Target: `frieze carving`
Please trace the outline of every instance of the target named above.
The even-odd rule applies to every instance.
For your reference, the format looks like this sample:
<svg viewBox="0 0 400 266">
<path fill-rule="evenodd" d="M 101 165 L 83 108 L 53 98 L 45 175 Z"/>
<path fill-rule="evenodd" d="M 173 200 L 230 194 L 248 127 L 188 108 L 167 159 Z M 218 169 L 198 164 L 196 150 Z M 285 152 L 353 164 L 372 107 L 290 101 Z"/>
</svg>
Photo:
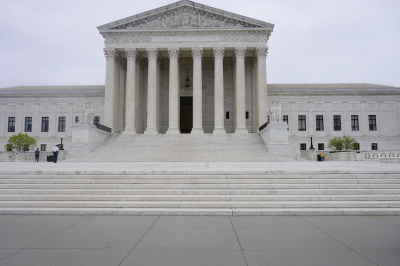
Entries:
<svg viewBox="0 0 400 266">
<path fill-rule="evenodd" d="M 168 52 L 170 59 L 178 59 L 179 57 L 179 52 L 180 54 L 179 48 L 175 47 L 170 47 L 169 49 L 168 47 Z"/>
<path fill-rule="evenodd" d="M 235 55 L 237 59 L 244 59 L 245 57 L 246 51 L 246 47 L 235 47 Z"/>
<path fill-rule="evenodd" d="M 105 48 L 103 49 L 104 53 L 104 54 L 106 58 L 106 60 L 114 60 L 116 55 L 116 52 L 114 48 Z"/>
<path fill-rule="evenodd" d="M 159 32 L 142 32 L 138 33 L 116 32 L 104 34 L 105 42 L 106 44 L 125 43 L 141 43 L 152 42 L 156 43 L 163 42 L 170 42 L 174 43 L 179 42 L 189 42 L 206 41 L 217 42 L 221 41 L 230 42 L 261 42 L 268 41 L 269 37 L 269 33 L 262 31 L 245 31 L 233 32 L 228 31 L 218 32 L 209 31 L 203 32 L 182 31 L 178 32 L 177 31 Z"/>
<path fill-rule="evenodd" d="M 214 47 L 213 50 L 214 58 L 217 59 L 223 59 L 224 55 L 224 53 L 225 49 L 222 47 Z"/>
<path fill-rule="evenodd" d="M 125 49 L 125 52 L 127 59 L 136 60 L 137 55 L 137 51 L 136 49 L 128 48 L 130 49 Z"/>
<path fill-rule="evenodd" d="M 149 59 L 151 59 L 156 60 L 158 55 L 158 51 L 157 48 L 147 48 L 146 51 Z"/>
<path fill-rule="evenodd" d="M 181 28 L 254 28 L 261 27 L 256 25 L 212 13 L 206 11 L 193 9 L 195 8 L 182 7 L 159 14 L 158 14 L 134 21 L 112 28 L 110 29 L 158 29 Z"/>
<path fill-rule="evenodd" d="M 192 48 L 192 54 L 193 58 L 202 58 L 203 52 L 203 48 L 199 47 L 194 47 L 196 48 Z"/>
</svg>

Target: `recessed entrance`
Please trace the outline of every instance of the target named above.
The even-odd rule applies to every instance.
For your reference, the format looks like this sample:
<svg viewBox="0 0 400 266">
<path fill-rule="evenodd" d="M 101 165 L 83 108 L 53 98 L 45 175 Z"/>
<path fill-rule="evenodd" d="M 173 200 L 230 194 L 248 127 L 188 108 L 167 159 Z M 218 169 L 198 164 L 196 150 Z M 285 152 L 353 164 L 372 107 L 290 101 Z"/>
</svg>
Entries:
<svg viewBox="0 0 400 266">
<path fill-rule="evenodd" d="M 180 97 L 180 129 L 181 133 L 190 133 L 193 127 L 193 97 L 189 96 L 191 97 Z"/>
</svg>

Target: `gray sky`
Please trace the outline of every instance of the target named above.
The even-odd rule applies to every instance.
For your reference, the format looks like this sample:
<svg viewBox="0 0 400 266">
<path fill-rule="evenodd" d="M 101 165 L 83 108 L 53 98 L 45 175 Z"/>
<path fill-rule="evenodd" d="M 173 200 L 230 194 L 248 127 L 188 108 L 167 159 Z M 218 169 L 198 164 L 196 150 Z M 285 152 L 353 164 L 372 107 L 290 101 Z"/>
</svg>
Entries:
<svg viewBox="0 0 400 266">
<path fill-rule="evenodd" d="M 274 24 L 275 28 L 270 38 L 267 62 L 268 71 L 267 75 L 268 83 L 373 83 L 400 87 L 400 27 L 400 0 L 211 0 L 200 0 L 196 2 Z M 0 0 L 0 87 L 27 85 L 96 85 L 105 83 L 105 59 L 102 50 L 104 46 L 103 39 L 96 27 L 120 19 L 176 2 L 172 0 L 113 0 Z"/>
</svg>

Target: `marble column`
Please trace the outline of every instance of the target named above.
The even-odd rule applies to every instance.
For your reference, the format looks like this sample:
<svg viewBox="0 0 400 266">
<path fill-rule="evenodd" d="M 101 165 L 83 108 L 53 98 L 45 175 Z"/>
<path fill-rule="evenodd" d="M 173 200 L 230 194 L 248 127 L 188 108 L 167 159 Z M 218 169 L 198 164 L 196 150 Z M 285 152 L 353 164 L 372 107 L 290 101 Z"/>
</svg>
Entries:
<svg viewBox="0 0 400 266">
<path fill-rule="evenodd" d="M 235 47 L 236 65 L 236 73 L 235 78 L 236 80 L 235 93 L 236 113 L 235 118 L 236 122 L 236 126 L 235 133 L 248 133 L 246 126 L 246 108 L 245 104 L 246 100 L 245 89 L 245 59 L 246 47 Z"/>
<path fill-rule="evenodd" d="M 257 109 L 258 115 L 258 120 L 256 124 L 256 133 L 258 130 L 258 128 L 267 122 L 267 98 L 266 63 L 266 58 L 268 50 L 268 47 L 256 47 L 257 65 L 257 90 L 258 100 L 257 104 L 258 110 Z"/>
<path fill-rule="evenodd" d="M 136 105 L 137 102 L 136 99 L 138 96 L 136 90 L 136 61 L 137 53 L 136 49 L 125 49 L 127 60 L 126 86 L 125 107 L 125 127 L 124 134 L 136 134 L 137 130 L 136 126 L 138 117 L 136 111 L 137 110 Z"/>
<path fill-rule="evenodd" d="M 214 118 L 215 124 L 213 134 L 222 134 L 226 133 L 224 125 L 224 80 L 223 67 L 224 49 L 222 46 L 213 48 L 215 62 L 214 69 Z"/>
<path fill-rule="evenodd" d="M 147 126 L 146 130 L 143 134 L 158 134 L 157 127 L 157 69 L 157 60 L 158 52 L 157 48 L 147 48 L 148 62 L 148 89 L 147 94 L 148 92 L 147 101 Z"/>
<path fill-rule="evenodd" d="M 166 133 L 169 134 L 180 134 L 179 125 L 179 69 L 178 64 L 179 52 L 179 48 L 172 47 L 168 49 L 170 61 L 169 74 L 169 125 L 168 129 Z"/>
<path fill-rule="evenodd" d="M 115 64 L 116 52 L 114 48 L 104 48 L 104 52 L 106 59 L 106 70 L 105 91 L 104 114 L 104 125 L 110 127 L 114 131 L 114 116 L 115 108 L 114 104 L 115 90 Z"/>
<path fill-rule="evenodd" d="M 202 62 L 203 48 L 197 48 L 192 48 L 193 64 L 193 128 L 191 132 L 193 134 L 200 134 L 204 133 L 202 122 Z"/>
</svg>

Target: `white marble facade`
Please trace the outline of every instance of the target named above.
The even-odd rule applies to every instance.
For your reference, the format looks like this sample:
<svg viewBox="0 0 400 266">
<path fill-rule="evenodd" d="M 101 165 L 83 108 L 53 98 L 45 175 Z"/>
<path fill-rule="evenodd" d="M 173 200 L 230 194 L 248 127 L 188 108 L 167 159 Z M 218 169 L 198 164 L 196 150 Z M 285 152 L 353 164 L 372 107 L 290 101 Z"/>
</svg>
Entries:
<svg viewBox="0 0 400 266">
<path fill-rule="evenodd" d="M 66 150 L 72 141 L 71 127 L 77 119 L 81 124 L 83 112 L 89 108 L 100 123 L 109 127 L 117 134 L 176 134 L 187 133 L 238 134 L 257 133 L 260 126 L 268 121 L 267 109 L 274 101 L 281 105 L 283 114 L 289 123 L 289 141 L 294 150 L 310 146 L 310 136 L 314 141 L 314 148 L 323 143 L 326 150 L 329 137 L 349 135 L 359 141 L 361 150 L 370 150 L 372 145 L 376 142 L 378 150 L 400 150 L 400 88 L 396 87 L 370 84 L 267 84 L 267 42 L 275 25 L 184 0 L 173 4 L 97 27 L 105 40 L 104 48 L 106 69 L 105 85 L 93 86 L 33 86 L 0 88 L 0 150 L 11 135 L 25 131 L 26 118 L 32 117 L 32 129 L 28 134 L 38 138 L 38 144 L 46 144 L 49 149 L 63 138 Z M 64 132 L 59 132 L 58 123 L 60 117 L 65 117 L 66 126 Z M 43 117 L 49 117 L 48 133 L 41 130 Z M 370 129 L 370 115 L 375 117 L 376 128 Z M 303 116 L 305 129 L 299 130 L 299 116 Z M 10 117 L 14 119 L 14 132 L 9 132 Z M 356 116 L 358 125 L 356 131 L 351 122 Z M 334 125 L 340 115 L 340 131 Z"/>
</svg>

